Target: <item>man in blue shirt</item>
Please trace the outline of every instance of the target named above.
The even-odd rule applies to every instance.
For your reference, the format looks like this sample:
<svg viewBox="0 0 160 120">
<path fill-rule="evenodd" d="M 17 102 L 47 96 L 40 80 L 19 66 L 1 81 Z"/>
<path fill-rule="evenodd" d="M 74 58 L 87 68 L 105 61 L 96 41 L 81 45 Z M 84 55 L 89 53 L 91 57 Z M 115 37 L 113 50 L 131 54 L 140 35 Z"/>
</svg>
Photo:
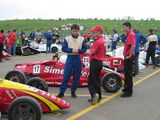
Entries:
<svg viewBox="0 0 160 120">
<path fill-rule="evenodd" d="M 45 37 L 46 37 L 47 41 L 46 39 L 46 54 L 51 51 L 51 47 L 53 38 L 53 35 L 51 30 L 48 30 L 48 32 Z"/>
<path fill-rule="evenodd" d="M 33 42 L 35 38 L 35 33 L 33 32 L 31 32 L 29 36 L 29 37 Z"/>
<path fill-rule="evenodd" d="M 72 74 L 73 72 L 73 79 L 71 89 L 71 95 L 74 99 L 75 98 L 77 97 L 75 93 L 76 90 L 78 85 L 79 79 L 80 81 L 81 69 L 82 69 L 81 62 L 80 54 L 81 54 L 85 53 L 87 48 L 83 37 L 79 35 L 79 26 L 77 24 L 73 24 L 71 27 L 71 36 L 66 37 L 63 44 L 62 49 L 63 52 L 67 53 L 67 59 L 65 64 L 64 73 L 63 77 L 62 84 L 60 87 L 60 93 L 56 96 L 60 98 L 64 96 L 64 92 L 66 91 L 68 82 L 69 81 Z"/>
<path fill-rule="evenodd" d="M 160 33 L 158 36 L 158 44 L 160 47 Z"/>
<path fill-rule="evenodd" d="M 134 32 L 136 36 L 136 40 L 135 51 L 135 68 L 134 75 L 138 75 L 139 71 L 139 61 L 138 63 L 139 59 L 139 54 L 140 50 L 139 46 L 140 48 L 139 44 L 140 40 L 140 36 L 139 32 L 135 29 L 133 29 L 133 33 Z"/>
<path fill-rule="evenodd" d="M 23 28 L 19 34 L 22 41 L 22 46 L 24 43 L 26 35 L 24 31 L 23 32 Z"/>
</svg>

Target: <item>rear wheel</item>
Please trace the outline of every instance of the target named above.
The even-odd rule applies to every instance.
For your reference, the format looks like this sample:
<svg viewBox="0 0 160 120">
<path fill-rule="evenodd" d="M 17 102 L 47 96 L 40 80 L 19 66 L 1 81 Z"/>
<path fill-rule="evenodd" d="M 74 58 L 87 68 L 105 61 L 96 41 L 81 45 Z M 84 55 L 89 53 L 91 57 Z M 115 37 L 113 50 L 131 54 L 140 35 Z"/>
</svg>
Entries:
<svg viewBox="0 0 160 120">
<path fill-rule="evenodd" d="M 56 47 L 52 47 L 51 49 L 52 53 L 54 53 L 58 52 L 58 48 Z"/>
<path fill-rule="evenodd" d="M 106 74 L 103 78 L 102 81 L 102 85 L 104 89 L 108 92 L 114 92 L 118 91 L 121 87 L 122 85 L 122 81 L 118 75 L 114 73 L 108 73 L 110 74 Z"/>
<path fill-rule="evenodd" d="M 48 92 L 48 86 L 46 82 L 41 78 L 37 77 L 34 77 L 30 79 L 25 83 L 28 85 L 42 90 Z"/>
<path fill-rule="evenodd" d="M 10 104 L 8 112 L 8 119 L 11 120 L 41 120 L 42 115 L 42 111 L 40 106 L 38 102 L 33 98 L 32 97 L 22 96 L 24 97 L 19 97 L 17 98 Z"/>
<path fill-rule="evenodd" d="M 6 74 L 5 79 L 15 82 L 16 82 L 20 83 L 25 84 L 26 78 L 25 74 L 19 71 L 15 70 L 11 71 Z"/>
<path fill-rule="evenodd" d="M 28 48 L 26 49 L 24 49 L 24 51 L 23 55 L 25 56 L 29 56 L 31 53 L 30 49 Z"/>
</svg>

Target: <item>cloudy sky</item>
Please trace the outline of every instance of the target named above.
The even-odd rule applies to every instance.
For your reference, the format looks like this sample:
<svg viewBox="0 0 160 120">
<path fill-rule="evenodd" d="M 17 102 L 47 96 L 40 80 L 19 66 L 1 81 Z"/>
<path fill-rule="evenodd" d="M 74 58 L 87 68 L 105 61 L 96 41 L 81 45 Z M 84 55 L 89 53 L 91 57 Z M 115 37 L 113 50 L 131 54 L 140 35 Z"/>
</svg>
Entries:
<svg viewBox="0 0 160 120">
<path fill-rule="evenodd" d="M 69 18 L 112 18 L 110 19 L 119 18 L 123 18 L 127 16 L 131 16 L 135 19 L 139 19 L 154 18 L 158 20 L 160 20 L 159 13 L 160 4 L 160 0 L 0 0 L 0 20 L 13 19 L 22 19 L 31 18 L 29 19 L 36 18 L 48 19 Z"/>
</svg>

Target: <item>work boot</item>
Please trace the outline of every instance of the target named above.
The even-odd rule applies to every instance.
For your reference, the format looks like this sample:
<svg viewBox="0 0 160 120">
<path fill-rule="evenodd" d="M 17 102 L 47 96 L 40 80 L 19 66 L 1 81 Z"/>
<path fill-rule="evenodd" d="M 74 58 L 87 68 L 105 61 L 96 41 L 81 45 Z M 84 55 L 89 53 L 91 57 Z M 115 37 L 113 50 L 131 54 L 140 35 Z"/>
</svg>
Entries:
<svg viewBox="0 0 160 120">
<path fill-rule="evenodd" d="M 71 96 L 74 98 L 77 98 L 76 94 L 74 93 L 76 92 L 71 92 Z"/>
<path fill-rule="evenodd" d="M 123 92 L 121 96 L 122 97 L 131 97 L 132 95 L 132 93 L 128 92 Z"/>
<path fill-rule="evenodd" d="M 93 105 L 97 103 L 99 99 L 99 95 L 97 93 L 93 95 L 92 102 L 91 101 L 92 105 Z"/>
<path fill-rule="evenodd" d="M 65 97 L 64 96 L 64 94 L 62 93 L 60 93 L 56 96 L 59 98 Z"/>
<path fill-rule="evenodd" d="M 157 68 L 155 67 L 157 66 L 153 66 L 153 69 Z"/>
</svg>

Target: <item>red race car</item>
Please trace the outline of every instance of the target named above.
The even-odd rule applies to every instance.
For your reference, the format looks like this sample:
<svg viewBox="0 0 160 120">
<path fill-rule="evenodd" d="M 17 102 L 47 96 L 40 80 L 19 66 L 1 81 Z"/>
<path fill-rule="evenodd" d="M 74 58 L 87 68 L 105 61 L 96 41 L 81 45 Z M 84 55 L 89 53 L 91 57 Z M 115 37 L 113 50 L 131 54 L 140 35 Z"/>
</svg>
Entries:
<svg viewBox="0 0 160 120">
<path fill-rule="evenodd" d="M 62 109 L 66 109 L 71 107 L 71 105 L 65 101 L 49 93 L 33 87 L 26 85 L 18 83 L 17 83 L 3 79 L 0 79 L 0 112 L 5 113 L 7 112 L 8 114 L 8 119 L 11 120 L 41 120 L 42 114 L 42 112 L 49 112 L 58 110 Z"/>
<path fill-rule="evenodd" d="M 25 84 L 26 83 L 30 85 L 40 86 L 40 84 L 41 82 L 38 83 L 39 85 L 36 85 L 35 80 L 38 79 L 44 79 L 48 84 L 49 85 L 56 86 L 60 86 L 62 81 L 64 69 L 65 61 L 60 59 L 64 57 L 62 55 L 58 61 L 52 60 L 42 61 L 29 63 L 17 64 L 15 65 L 14 70 L 11 71 L 6 74 L 5 79 L 18 82 Z M 102 70 L 100 76 L 102 80 L 102 85 L 105 90 L 109 92 L 115 92 L 121 88 L 122 84 L 122 80 L 124 80 L 124 76 L 121 74 L 109 68 L 105 65 Z M 81 56 L 82 58 L 83 67 L 82 68 L 81 75 L 79 83 L 79 86 L 87 86 L 88 84 L 89 67 L 89 56 L 87 55 L 83 55 L 85 56 Z M 70 86 L 72 83 L 72 76 L 71 79 L 68 84 Z M 38 76 L 40 78 L 37 78 Z M 35 76 L 36 78 L 34 78 Z"/>
<path fill-rule="evenodd" d="M 111 56 L 108 54 L 106 54 L 106 59 L 103 63 L 104 65 L 114 69 L 119 72 L 123 72 L 124 66 L 124 62 L 123 58 L 119 57 Z M 81 57 L 81 58 L 86 57 L 90 58 L 89 57 L 89 53 L 84 53 L 86 54 L 82 54 Z"/>
<path fill-rule="evenodd" d="M 2 59 L 11 59 L 9 58 L 13 56 L 8 53 L 4 51 L 2 51 Z"/>
</svg>

